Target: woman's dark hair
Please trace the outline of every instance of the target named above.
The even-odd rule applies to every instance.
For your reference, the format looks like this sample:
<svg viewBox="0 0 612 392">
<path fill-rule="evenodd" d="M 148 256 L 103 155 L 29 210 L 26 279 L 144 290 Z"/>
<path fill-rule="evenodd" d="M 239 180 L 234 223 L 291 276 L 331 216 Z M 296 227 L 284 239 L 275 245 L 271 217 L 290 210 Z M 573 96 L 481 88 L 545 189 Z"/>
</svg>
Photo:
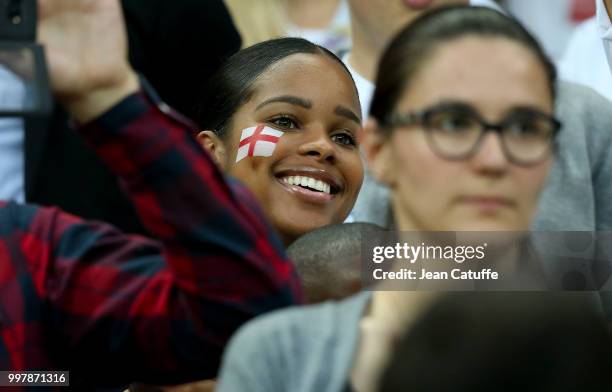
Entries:
<svg viewBox="0 0 612 392">
<path fill-rule="evenodd" d="M 225 137 L 231 125 L 230 121 L 235 112 L 252 97 L 254 84 L 258 78 L 262 74 L 274 64 L 287 57 L 296 54 L 315 54 L 327 56 L 337 61 L 350 77 L 350 72 L 338 57 L 325 48 L 300 38 L 280 38 L 262 42 L 239 51 L 229 58 L 211 78 L 206 86 L 199 108 L 198 125 L 201 130 L 212 130 L 221 138 Z"/>
<path fill-rule="evenodd" d="M 556 71 L 554 66 L 534 37 L 516 20 L 492 9 L 482 7 L 464 6 L 450 6 L 437 9 L 425 14 L 402 30 L 392 41 L 385 51 L 379 64 L 375 90 L 370 109 L 370 114 L 384 124 L 385 120 L 390 116 L 402 94 L 421 67 L 440 45 L 469 35 L 509 39 L 522 45 L 533 53 L 540 61 L 546 73 L 550 85 L 551 97 L 555 98 Z"/>
</svg>

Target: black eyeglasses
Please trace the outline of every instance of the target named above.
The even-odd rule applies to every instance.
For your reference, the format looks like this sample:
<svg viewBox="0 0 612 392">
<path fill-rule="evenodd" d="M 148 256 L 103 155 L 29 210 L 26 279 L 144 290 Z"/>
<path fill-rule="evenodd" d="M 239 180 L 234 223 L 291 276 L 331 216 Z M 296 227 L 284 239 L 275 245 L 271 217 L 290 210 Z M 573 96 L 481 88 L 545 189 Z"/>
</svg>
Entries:
<svg viewBox="0 0 612 392">
<path fill-rule="evenodd" d="M 402 126 L 421 125 L 425 131 L 430 146 L 435 153 L 442 158 L 450 160 L 465 160 L 475 155 L 483 142 L 485 133 L 491 131 L 499 134 L 503 151 L 509 161 L 522 166 L 530 166 L 538 164 L 547 158 L 553 150 L 555 138 L 561 126 L 560 122 L 555 118 L 531 108 L 518 108 L 509 113 L 504 120 L 496 124 L 486 122 L 475 109 L 468 105 L 460 103 L 446 103 L 422 111 L 391 115 L 382 124 L 388 126 Z"/>
</svg>

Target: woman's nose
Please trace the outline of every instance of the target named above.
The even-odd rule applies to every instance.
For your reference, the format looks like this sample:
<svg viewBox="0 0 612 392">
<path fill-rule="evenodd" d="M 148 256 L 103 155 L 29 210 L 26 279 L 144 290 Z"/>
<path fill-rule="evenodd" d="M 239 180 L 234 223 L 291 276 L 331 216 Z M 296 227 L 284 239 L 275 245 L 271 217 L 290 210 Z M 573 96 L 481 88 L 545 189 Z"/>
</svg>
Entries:
<svg viewBox="0 0 612 392">
<path fill-rule="evenodd" d="M 486 133 L 478 150 L 471 160 L 478 171 L 497 174 L 506 170 L 509 164 L 509 161 L 504 150 L 500 136 L 494 133 Z"/>
<path fill-rule="evenodd" d="M 312 130 L 308 138 L 304 143 L 300 145 L 299 150 L 300 154 L 314 157 L 321 161 L 334 162 L 336 158 L 336 153 L 335 148 L 327 132 L 323 130 Z"/>
</svg>

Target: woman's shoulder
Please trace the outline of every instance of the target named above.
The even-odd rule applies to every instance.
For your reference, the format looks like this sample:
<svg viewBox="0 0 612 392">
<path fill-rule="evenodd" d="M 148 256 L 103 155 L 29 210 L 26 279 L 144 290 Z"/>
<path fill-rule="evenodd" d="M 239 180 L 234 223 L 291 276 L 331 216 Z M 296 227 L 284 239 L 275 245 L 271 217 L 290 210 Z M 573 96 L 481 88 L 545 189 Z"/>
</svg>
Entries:
<svg viewBox="0 0 612 392">
<path fill-rule="evenodd" d="M 303 339 L 314 339 L 319 340 L 323 337 L 334 335 L 335 331 L 340 327 L 344 332 L 350 324 L 356 328 L 361 315 L 371 296 L 370 292 L 363 292 L 340 301 L 329 301 L 318 304 L 287 308 L 275 311 L 259 317 L 249 322 L 239 329 L 235 337 L 245 342 L 261 342 L 271 339 L 277 344 L 279 340 L 289 339 L 293 341 Z"/>
<path fill-rule="evenodd" d="M 286 358 L 295 359 L 299 362 L 313 356 L 317 357 L 323 354 L 330 355 L 336 352 L 342 352 L 344 347 L 352 345 L 358 334 L 358 325 L 362 314 L 371 297 L 371 293 L 364 292 L 338 302 L 332 301 L 314 305 L 282 309 L 257 318 L 243 325 L 232 338 L 227 353 L 227 359 L 231 360 L 233 350 L 241 358 L 249 357 L 258 358 L 266 357 L 272 362 L 285 362 Z"/>
<path fill-rule="evenodd" d="M 359 320 L 371 297 L 371 293 L 364 292 L 338 302 L 327 302 L 321 304 L 289 308 L 273 312 L 255 319 L 241 327 L 231 340 L 224 356 L 219 387 L 219 392 L 239 390 L 259 391 L 312 390 L 311 386 L 320 384 L 331 385 L 344 382 L 358 335 Z M 256 382 L 260 386 L 256 389 L 246 389 L 245 385 L 251 385 Z M 328 363 L 323 372 L 319 366 L 322 362 Z"/>
</svg>

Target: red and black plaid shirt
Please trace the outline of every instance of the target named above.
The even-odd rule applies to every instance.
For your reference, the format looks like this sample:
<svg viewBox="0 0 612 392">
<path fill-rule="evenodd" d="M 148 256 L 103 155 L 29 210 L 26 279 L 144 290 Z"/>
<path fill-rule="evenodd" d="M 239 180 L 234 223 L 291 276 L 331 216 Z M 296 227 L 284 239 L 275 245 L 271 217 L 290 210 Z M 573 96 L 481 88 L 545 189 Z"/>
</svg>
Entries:
<svg viewBox="0 0 612 392">
<path fill-rule="evenodd" d="M 99 155 L 120 177 L 143 222 L 156 241 L 123 233 L 101 222 L 86 222 L 56 209 L 0 203 L 0 370 L 71 370 L 71 381 L 84 380 L 90 385 L 116 385 L 127 382 L 175 383 L 215 376 L 222 350 L 231 334 L 244 322 L 262 313 L 301 301 L 301 290 L 292 264 L 287 260 L 282 247 L 248 192 L 239 185 L 231 189 L 211 160 L 180 122 L 162 112 L 141 94 L 134 94 L 80 131 Z"/>
</svg>

